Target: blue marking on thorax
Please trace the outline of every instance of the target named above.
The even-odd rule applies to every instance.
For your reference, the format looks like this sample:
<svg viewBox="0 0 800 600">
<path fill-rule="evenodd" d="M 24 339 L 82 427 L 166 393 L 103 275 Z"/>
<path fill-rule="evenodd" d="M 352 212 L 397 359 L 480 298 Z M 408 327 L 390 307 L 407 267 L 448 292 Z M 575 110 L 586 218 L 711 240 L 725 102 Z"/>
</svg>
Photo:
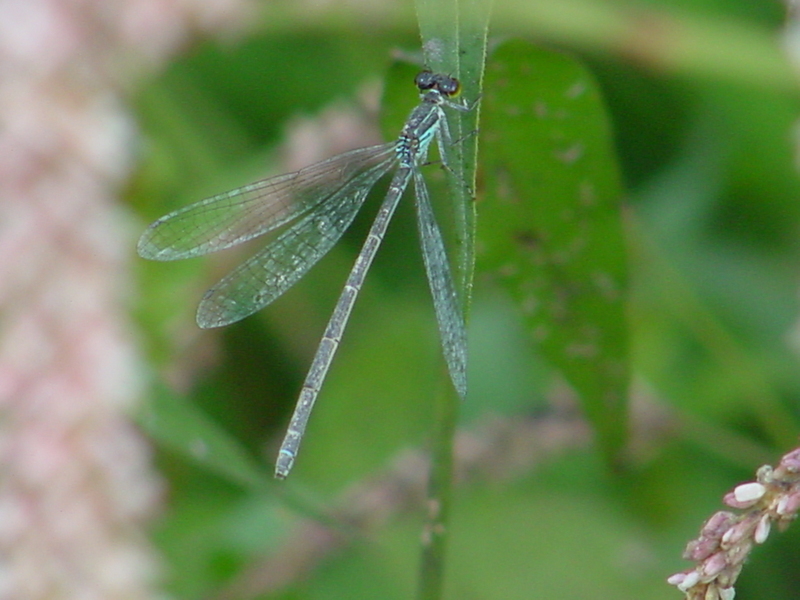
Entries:
<svg viewBox="0 0 800 600">
<path fill-rule="evenodd" d="M 439 105 L 443 102 L 443 96 L 437 91 L 433 90 L 425 93 L 422 98 L 423 102 L 412 111 L 399 137 L 396 149 L 397 157 L 402 167 L 414 167 L 426 153 L 429 146 L 440 126 L 440 120 L 443 116 L 442 111 Z"/>
</svg>

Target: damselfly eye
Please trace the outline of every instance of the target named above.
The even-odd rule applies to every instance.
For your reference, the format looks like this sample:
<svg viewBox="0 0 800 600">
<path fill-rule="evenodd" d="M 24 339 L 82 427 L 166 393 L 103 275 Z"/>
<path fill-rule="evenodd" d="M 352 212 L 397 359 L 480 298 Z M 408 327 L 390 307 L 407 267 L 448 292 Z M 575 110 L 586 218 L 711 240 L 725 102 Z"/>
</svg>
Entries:
<svg viewBox="0 0 800 600">
<path fill-rule="evenodd" d="M 441 93 L 450 96 L 457 95 L 460 90 L 460 83 L 458 79 L 447 76 L 439 76 L 436 86 Z"/>
<path fill-rule="evenodd" d="M 453 96 L 458 94 L 460 90 L 460 82 L 456 78 L 440 74 L 436 74 L 428 70 L 419 73 L 415 79 L 415 83 L 420 91 L 425 91 L 435 89 L 442 94 L 446 96 Z"/>
<path fill-rule="evenodd" d="M 415 81 L 416 86 L 422 91 L 429 90 L 436 86 L 438 77 L 430 71 L 426 70 L 421 72 L 416 76 Z"/>
</svg>

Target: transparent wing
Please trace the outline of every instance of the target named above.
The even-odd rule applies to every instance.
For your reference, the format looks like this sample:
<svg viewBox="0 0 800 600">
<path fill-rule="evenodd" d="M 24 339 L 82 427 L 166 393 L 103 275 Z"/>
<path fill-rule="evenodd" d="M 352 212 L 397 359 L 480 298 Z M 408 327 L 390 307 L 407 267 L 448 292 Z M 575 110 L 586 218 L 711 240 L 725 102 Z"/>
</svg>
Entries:
<svg viewBox="0 0 800 600">
<path fill-rule="evenodd" d="M 261 309 L 282 294 L 302 277 L 339 239 L 352 222 L 370 190 L 377 180 L 388 171 L 395 161 L 393 152 L 389 158 L 352 178 L 328 197 L 326 201 L 298 221 L 271 243 L 229 274 L 206 293 L 200 303 L 197 313 L 197 323 L 202 328 L 219 327 L 238 321 Z"/>
<path fill-rule="evenodd" d="M 414 177 L 418 223 L 422 252 L 433 300 L 445 360 L 455 388 L 461 398 L 466 397 L 467 387 L 466 371 L 467 359 L 467 339 L 465 325 L 447 258 L 441 233 L 434 216 L 425 182 L 419 170 L 414 169 Z"/>
<path fill-rule="evenodd" d="M 166 261 L 193 257 L 230 247 L 266 233 L 309 211 L 335 194 L 350 181 L 376 166 L 393 158 L 395 142 L 350 151 L 291 173 L 262 180 L 237 189 L 210 197 L 166 215 L 150 225 L 140 238 L 137 249 L 140 256 L 148 259 Z"/>
</svg>

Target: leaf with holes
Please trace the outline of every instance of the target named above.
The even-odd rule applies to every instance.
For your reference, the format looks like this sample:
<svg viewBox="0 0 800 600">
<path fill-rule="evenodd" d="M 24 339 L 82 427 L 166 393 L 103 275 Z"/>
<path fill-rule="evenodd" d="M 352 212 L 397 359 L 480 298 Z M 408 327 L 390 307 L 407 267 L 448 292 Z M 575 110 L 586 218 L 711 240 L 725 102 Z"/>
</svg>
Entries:
<svg viewBox="0 0 800 600">
<path fill-rule="evenodd" d="M 516 41 L 503 44 L 492 54 L 486 71 L 481 124 L 482 195 L 478 207 L 478 270 L 484 275 L 489 274 L 509 290 L 522 312 L 530 332 L 547 360 L 557 368 L 578 394 L 596 433 L 601 448 L 609 460 L 617 458 L 625 438 L 626 396 L 629 372 L 625 312 L 626 286 L 626 262 L 620 206 L 621 189 L 608 120 L 597 85 L 590 74 L 574 57 Z"/>
</svg>

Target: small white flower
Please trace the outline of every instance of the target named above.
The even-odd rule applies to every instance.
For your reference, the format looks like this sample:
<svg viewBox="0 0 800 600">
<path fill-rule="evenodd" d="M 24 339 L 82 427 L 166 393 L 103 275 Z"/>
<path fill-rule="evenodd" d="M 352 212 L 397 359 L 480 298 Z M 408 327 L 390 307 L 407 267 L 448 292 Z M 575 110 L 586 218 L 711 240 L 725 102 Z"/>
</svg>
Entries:
<svg viewBox="0 0 800 600">
<path fill-rule="evenodd" d="M 686 573 L 681 572 L 672 575 L 666 580 L 670 585 L 674 585 L 676 586 L 680 585 L 684 581 L 686 577 Z"/>
<path fill-rule="evenodd" d="M 699 582 L 701 578 L 700 574 L 695 570 L 687 573 L 682 582 L 677 585 L 678 589 L 685 593 Z"/>
<path fill-rule="evenodd" d="M 763 543 L 767 538 L 769 534 L 771 526 L 770 516 L 766 514 L 761 517 L 758 523 L 755 530 L 754 537 L 754 541 L 758 544 Z"/>
<path fill-rule="evenodd" d="M 739 502 L 754 502 L 763 497 L 766 492 L 766 487 L 760 483 L 756 482 L 750 482 L 737 486 L 734 490 L 734 497 Z"/>
<path fill-rule="evenodd" d="M 730 588 L 719 589 L 720 600 L 734 600 L 735 594 L 735 589 L 732 587 L 728 587 Z"/>
<path fill-rule="evenodd" d="M 779 499 L 775 508 L 775 512 L 780 516 L 785 516 L 788 511 L 787 511 L 789 500 L 789 495 L 782 495 Z"/>
</svg>

